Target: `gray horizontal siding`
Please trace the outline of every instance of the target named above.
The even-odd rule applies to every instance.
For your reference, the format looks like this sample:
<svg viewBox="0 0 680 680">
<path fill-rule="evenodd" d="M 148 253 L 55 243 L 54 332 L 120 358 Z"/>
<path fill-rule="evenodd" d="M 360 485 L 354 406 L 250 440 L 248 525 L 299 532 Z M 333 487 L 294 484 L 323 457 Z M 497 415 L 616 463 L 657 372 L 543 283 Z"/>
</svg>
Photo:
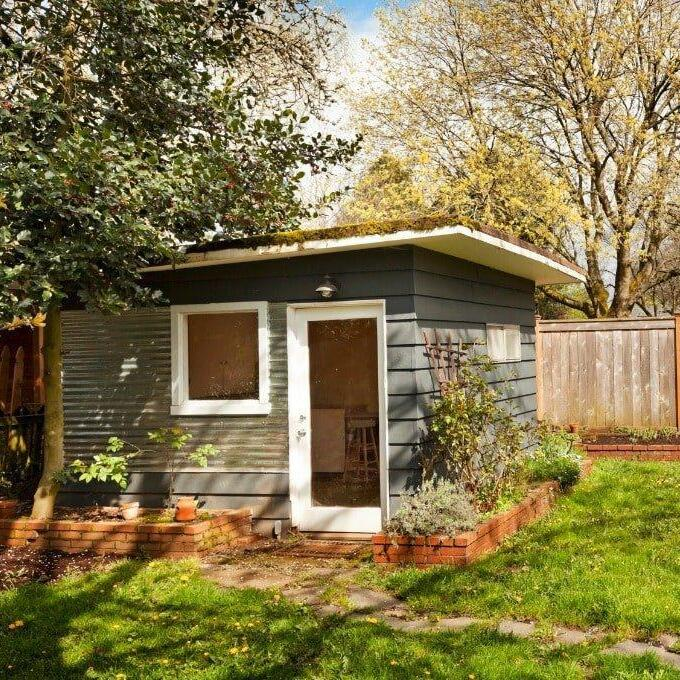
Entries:
<svg viewBox="0 0 680 680">
<path fill-rule="evenodd" d="M 414 308 L 413 252 L 411 248 L 390 248 L 361 253 L 337 254 L 235 265 L 178 270 L 148 275 L 146 283 L 161 290 L 169 303 L 176 304 L 268 300 L 270 313 L 270 356 L 273 411 L 270 416 L 174 418 L 170 416 L 170 318 L 168 308 L 134 312 L 118 317 L 105 317 L 74 310 L 65 313 L 65 391 L 66 441 L 69 458 L 86 457 L 101 449 L 108 437 L 114 435 L 148 449 L 147 431 L 178 423 L 194 434 L 192 445 L 211 442 L 221 451 L 208 470 L 182 472 L 177 479 L 177 493 L 198 494 L 208 507 L 252 506 L 260 524 L 290 517 L 288 482 L 288 436 L 286 354 L 286 304 L 316 300 L 315 289 L 323 275 L 331 274 L 340 282 L 339 300 L 384 298 L 387 318 L 387 345 L 395 348 L 403 344 L 405 353 L 412 354 L 418 331 Z M 167 480 L 161 456 L 150 454 L 136 458 L 127 493 L 117 494 L 115 488 L 73 487 L 63 494 L 64 503 L 109 502 L 115 497 L 140 500 L 149 507 L 162 505 Z M 408 407 L 397 399 L 390 403 L 390 417 L 398 418 Z M 389 371 L 391 377 L 403 384 L 401 373 Z"/>
<path fill-rule="evenodd" d="M 497 366 L 489 381 L 510 388 L 505 404 L 521 418 L 532 418 L 535 408 L 533 284 L 522 279 L 419 248 L 401 247 L 153 273 L 147 276 L 146 283 L 161 290 L 171 304 L 269 300 L 272 414 L 254 417 L 170 417 L 170 320 L 168 308 L 133 312 L 119 317 L 104 317 L 77 311 L 64 313 L 66 446 L 69 458 L 86 457 L 101 449 L 108 437 L 115 435 L 148 449 L 147 431 L 177 423 L 193 433 L 192 445 L 213 442 L 221 452 L 206 471 L 185 469 L 178 477 L 177 493 L 198 494 L 208 507 L 252 506 L 258 520 L 270 529 L 272 521 L 289 519 L 286 347 L 286 304 L 313 301 L 320 278 L 329 273 L 341 284 L 337 300 L 385 299 L 387 336 L 390 495 L 393 504 L 401 491 L 415 488 L 419 480 L 417 456 L 419 442 L 426 440 L 431 400 L 438 393 L 423 346 L 423 329 L 445 329 L 464 342 L 485 342 L 485 323 L 520 323 L 522 331 L 522 362 Z M 167 480 L 162 459 L 151 453 L 137 458 L 125 498 L 138 499 L 148 506 L 161 505 Z M 117 495 L 114 488 L 69 488 L 63 498 L 73 502 L 108 502 Z"/>
<path fill-rule="evenodd" d="M 440 330 L 465 343 L 486 344 L 486 323 L 507 323 L 521 325 L 522 358 L 520 362 L 496 365 L 487 380 L 504 394 L 499 402 L 520 420 L 534 417 L 536 405 L 535 373 L 534 286 L 532 282 L 416 247 L 414 251 L 414 296 L 415 328 L 395 334 L 401 342 L 389 350 L 390 375 L 388 381 L 390 412 L 390 501 L 392 509 L 396 509 L 400 493 L 413 491 L 419 482 L 418 461 L 419 443 L 428 440 L 428 424 L 432 400 L 439 394 L 423 344 L 423 331 Z"/>
<path fill-rule="evenodd" d="M 162 427 L 180 425 L 193 434 L 190 447 L 213 442 L 220 454 L 209 463 L 215 469 L 286 469 L 288 463 L 287 444 L 288 432 L 287 415 L 286 310 L 283 304 L 271 304 L 269 308 L 270 342 L 271 414 L 267 416 L 207 417 L 171 417 L 170 313 L 167 308 L 131 312 L 115 317 L 89 314 L 82 311 L 64 312 L 64 377 L 65 447 L 68 458 L 87 457 L 102 449 L 109 436 L 117 436 L 147 451 L 133 460 L 133 469 L 163 468 L 163 459 L 149 443 L 147 432 Z"/>
</svg>

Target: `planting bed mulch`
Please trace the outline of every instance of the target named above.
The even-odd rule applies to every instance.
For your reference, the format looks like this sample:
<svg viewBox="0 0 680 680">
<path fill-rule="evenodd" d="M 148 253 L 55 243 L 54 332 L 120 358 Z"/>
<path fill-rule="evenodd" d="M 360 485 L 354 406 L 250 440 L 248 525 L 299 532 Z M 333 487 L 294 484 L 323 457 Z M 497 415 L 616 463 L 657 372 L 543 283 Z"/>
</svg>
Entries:
<svg viewBox="0 0 680 680">
<path fill-rule="evenodd" d="M 123 523 L 127 522 L 119 515 L 112 515 L 110 511 L 118 511 L 117 507 L 97 506 L 74 507 L 68 506 L 60 506 L 55 509 L 52 521 L 91 522 L 116 522 Z M 167 523 L 174 522 L 174 509 L 158 509 L 140 508 L 138 517 L 134 521 L 140 523 Z M 194 524 L 207 520 L 214 515 L 209 512 L 199 512 L 195 520 L 182 522 L 183 526 Z"/>
<path fill-rule="evenodd" d="M 120 557 L 87 553 L 75 554 L 68 555 L 58 551 L 49 551 L 26 548 L 0 548 L 0 590 L 7 590 L 31 583 L 48 583 L 53 582 L 64 576 L 74 574 L 80 574 L 96 570 L 121 559 Z"/>
</svg>

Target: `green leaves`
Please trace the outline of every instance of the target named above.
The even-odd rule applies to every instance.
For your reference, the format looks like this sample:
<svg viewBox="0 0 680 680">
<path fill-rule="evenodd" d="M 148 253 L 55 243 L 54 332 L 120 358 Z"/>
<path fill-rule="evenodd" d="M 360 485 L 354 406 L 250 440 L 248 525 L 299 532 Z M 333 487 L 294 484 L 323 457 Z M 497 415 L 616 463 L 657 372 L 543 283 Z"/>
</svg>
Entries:
<svg viewBox="0 0 680 680">
<path fill-rule="evenodd" d="M 487 357 L 471 356 L 458 366 L 456 379 L 450 383 L 445 393 L 432 406 L 433 415 L 429 427 L 432 443 L 424 449 L 421 457 L 426 480 L 441 475 L 458 483 L 473 496 L 481 509 L 492 508 L 506 486 L 510 483 L 520 467 L 522 440 L 530 425 L 521 425 L 498 402 L 503 394 L 487 385 L 486 374 L 494 368 Z"/>
<path fill-rule="evenodd" d="M 209 240 L 212 234 L 242 236 L 292 227 L 312 211 L 298 197 L 304 172 L 317 173 L 351 158 L 357 142 L 303 134 L 302 121 L 292 109 L 255 114 L 265 109 L 251 88 L 235 85 L 235 70 L 253 56 L 253 36 L 264 19 L 260 3 L 231 1 L 158 3 L 147 0 L 100 0 L 90 3 L 30 0 L 0 6 L 0 303 L 0 323 L 16 316 L 26 318 L 44 309 L 48 299 L 75 299 L 96 310 L 113 313 L 159 300 L 144 284 L 138 271 L 153 261 L 180 258 L 180 244 Z M 294 21 L 283 13 L 276 21 Z"/>
<path fill-rule="evenodd" d="M 119 486 L 122 491 L 128 487 L 128 467 L 130 459 L 139 454 L 140 450 L 117 437 L 112 437 L 108 439 L 105 452 L 94 455 L 92 459 L 86 462 L 79 459 L 75 460 L 55 477 L 55 482 L 64 483 L 75 480 L 87 483 L 96 482 L 112 482 Z M 117 455 L 127 447 L 131 450 L 127 452 Z"/>
</svg>

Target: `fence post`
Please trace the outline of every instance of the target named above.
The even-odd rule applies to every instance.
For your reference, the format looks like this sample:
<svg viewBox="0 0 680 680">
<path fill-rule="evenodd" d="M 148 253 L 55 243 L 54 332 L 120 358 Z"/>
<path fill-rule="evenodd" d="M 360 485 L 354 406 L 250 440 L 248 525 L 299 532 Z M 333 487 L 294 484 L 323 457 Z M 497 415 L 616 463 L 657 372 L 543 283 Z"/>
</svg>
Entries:
<svg viewBox="0 0 680 680">
<path fill-rule="evenodd" d="M 675 331 L 675 394 L 676 416 L 676 427 L 680 428 L 680 315 L 674 315 Z"/>
<path fill-rule="evenodd" d="M 541 316 L 536 314 L 535 319 L 535 351 L 536 395 L 536 417 L 539 422 L 543 420 L 543 363 L 542 340 L 540 328 Z M 676 343 L 678 330 L 677 321 L 676 316 Z M 677 352 L 676 354 L 676 362 L 677 360 Z"/>
</svg>

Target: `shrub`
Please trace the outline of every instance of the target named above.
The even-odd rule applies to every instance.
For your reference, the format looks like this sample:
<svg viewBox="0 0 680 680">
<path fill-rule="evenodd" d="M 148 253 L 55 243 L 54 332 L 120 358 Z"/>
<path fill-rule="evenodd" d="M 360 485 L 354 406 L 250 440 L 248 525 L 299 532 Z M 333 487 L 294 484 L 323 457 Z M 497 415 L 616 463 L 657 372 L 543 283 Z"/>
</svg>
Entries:
<svg viewBox="0 0 680 680">
<path fill-rule="evenodd" d="M 651 428 L 653 427 L 642 428 L 626 426 L 615 427 L 614 433 L 627 436 L 633 444 L 641 442 L 648 443 L 661 439 L 671 438 L 678 435 L 678 429 L 673 427 Z"/>
<path fill-rule="evenodd" d="M 484 357 L 472 357 L 459 365 L 456 378 L 447 385 L 441 397 L 433 404 L 433 416 L 429 428 L 431 443 L 423 452 L 422 461 L 425 479 L 443 476 L 460 484 L 471 494 L 482 510 L 493 508 L 502 492 L 506 489 L 520 468 L 522 459 L 521 444 L 530 426 L 518 423 L 498 402 L 503 396 L 502 389 L 495 389 L 487 384 L 483 374 L 493 369 L 493 365 Z"/>
<path fill-rule="evenodd" d="M 526 462 L 526 470 L 531 481 L 540 482 L 553 480 L 557 481 L 562 489 L 566 489 L 577 482 L 581 473 L 581 464 L 583 457 L 580 449 L 576 446 L 578 438 L 574 435 L 561 431 L 549 431 L 544 434 L 536 451 L 531 454 Z"/>
<path fill-rule="evenodd" d="M 418 491 L 412 495 L 402 495 L 400 507 L 385 528 L 388 533 L 403 535 L 431 535 L 435 534 L 454 535 L 461 531 L 474 528 L 479 520 L 470 495 L 465 490 L 449 481 L 438 479 L 431 479 L 423 482 Z"/>
</svg>

